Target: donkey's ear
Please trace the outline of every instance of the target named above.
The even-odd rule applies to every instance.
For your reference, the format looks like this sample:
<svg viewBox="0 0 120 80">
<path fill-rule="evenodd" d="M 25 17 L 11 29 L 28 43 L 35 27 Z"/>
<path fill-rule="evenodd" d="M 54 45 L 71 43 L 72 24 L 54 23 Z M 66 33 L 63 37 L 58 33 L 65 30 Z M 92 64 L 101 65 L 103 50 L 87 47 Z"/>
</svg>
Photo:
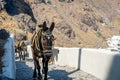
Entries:
<svg viewBox="0 0 120 80">
<path fill-rule="evenodd" d="M 46 31 L 48 28 L 45 20 L 43 23 L 43 31 Z"/>
<path fill-rule="evenodd" d="M 52 32 L 54 28 L 55 24 L 53 21 L 50 27 L 50 31 Z"/>
</svg>

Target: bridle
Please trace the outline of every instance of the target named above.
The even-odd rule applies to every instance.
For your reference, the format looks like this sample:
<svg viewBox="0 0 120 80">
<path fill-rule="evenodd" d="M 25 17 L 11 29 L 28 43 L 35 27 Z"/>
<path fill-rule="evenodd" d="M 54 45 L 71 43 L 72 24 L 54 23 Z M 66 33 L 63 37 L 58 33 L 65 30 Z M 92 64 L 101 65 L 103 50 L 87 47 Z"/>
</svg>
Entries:
<svg viewBox="0 0 120 80">
<path fill-rule="evenodd" d="M 49 28 L 47 31 L 43 32 L 42 31 L 41 37 L 41 41 L 43 49 L 43 51 L 42 52 L 48 55 L 49 53 L 49 55 L 52 54 L 52 50 L 54 45 L 54 41 L 55 39 L 52 33 L 52 32 L 49 31 Z"/>
</svg>

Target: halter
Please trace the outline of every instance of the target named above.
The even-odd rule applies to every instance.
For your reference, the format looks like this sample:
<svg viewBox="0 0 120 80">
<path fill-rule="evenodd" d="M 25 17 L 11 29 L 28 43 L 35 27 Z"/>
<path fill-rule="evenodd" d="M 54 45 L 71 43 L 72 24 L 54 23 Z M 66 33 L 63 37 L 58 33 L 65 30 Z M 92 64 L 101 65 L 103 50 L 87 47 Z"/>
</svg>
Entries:
<svg viewBox="0 0 120 80">
<path fill-rule="evenodd" d="M 46 35 L 42 35 L 45 36 L 41 38 L 41 40 L 44 44 L 45 43 L 49 40 L 51 40 L 52 43 L 54 40 L 54 36 L 52 34 L 48 34 Z M 52 47 L 52 45 L 48 46 L 50 45 L 43 45 L 41 46 L 48 47 Z"/>
<path fill-rule="evenodd" d="M 52 33 L 48 30 L 46 32 L 42 32 L 41 40 L 43 49 L 43 53 L 45 53 L 47 55 L 51 55 L 52 53 L 53 45 L 54 41 L 54 37 Z M 50 49 L 50 50 L 49 51 L 49 49 Z"/>
</svg>

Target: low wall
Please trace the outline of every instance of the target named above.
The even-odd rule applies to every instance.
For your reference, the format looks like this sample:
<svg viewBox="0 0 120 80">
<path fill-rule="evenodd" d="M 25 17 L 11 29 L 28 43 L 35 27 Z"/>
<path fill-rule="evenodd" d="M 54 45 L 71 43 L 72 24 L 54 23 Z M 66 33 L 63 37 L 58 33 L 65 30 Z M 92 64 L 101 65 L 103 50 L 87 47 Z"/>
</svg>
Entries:
<svg viewBox="0 0 120 80">
<path fill-rule="evenodd" d="M 57 48 L 55 49 L 59 49 L 58 57 L 56 58 L 59 58 L 54 60 L 56 60 L 55 63 L 55 64 L 63 66 L 65 66 L 65 65 L 77 68 L 78 67 L 78 63 L 79 57 L 78 59 L 79 52 L 79 48 Z"/>
<path fill-rule="evenodd" d="M 2 68 L 3 72 L 2 76 L 6 77 L 7 78 L 9 79 L 4 79 L 2 80 L 6 80 L 10 79 L 11 80 L 15 80 L 16 75 L 15 77 L 16 74 L 15 69 L 16 71 L 15 60 L 14 52 L 15 54 L 14 49 L 14 37 L 12 34 L 8 39 L 4 47 L 5 48 L 5 52 L 2 60 L 3 62 L 4 68 L 3 66 L 3 70 Z"/>
<path fill-rule="evenodd" d="M 95 76 L 101 80 L 120 80 L 120 54 L 111 52 L 110 50 L 102 49 L 97 49 L 81 48 L 83 49 L 75 48 L 56 48 L 59 49 L 59 52 L 57 61 L 55 61 L 55 64 L 60 65 L 66 66 L 65 65 L 72 67 L 75 67 L 76 69 L 80 69 L 90 74 Z"/>
<path fill-rule="evenodd" d="M 32 54 L 32 49 L 30 45 L 28 45 L 27 48 L 28 57 L 29 59 L 33 59 Z"/>
</svg>

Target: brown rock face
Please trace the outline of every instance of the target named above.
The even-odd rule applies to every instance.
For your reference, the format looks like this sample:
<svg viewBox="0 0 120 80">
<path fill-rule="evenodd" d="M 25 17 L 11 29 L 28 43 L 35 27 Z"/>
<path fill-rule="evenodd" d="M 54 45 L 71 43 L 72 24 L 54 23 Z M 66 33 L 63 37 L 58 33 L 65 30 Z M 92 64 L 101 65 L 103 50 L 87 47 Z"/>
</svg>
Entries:
<svg viewBox="0 0 120 80">
<path fill-rule="evenodd" d="M 45 4 L 45 3 L 40 0 L 4 0 L 5 2 L 4 8 L 5 10 L 0 12 L 0 28 L 5 28 L 9 30 L 11 32 L 15 33 L 16 38 L 16 42 L 20 36 L 20 40 L 23 36 L 25 36 L 29 37 L 28 39 L 30 40 L 30 36 L 31 36 L 35 29 L 37 25 L 42 23 L 43 21 L 47 21 L 48 26 L 54 21 L 56 25 L 53 34 L 54 32 L 56 39 L 57 37 L 55 46 L 75 47 L 106 47 L 106 39 L 109 38 L 114 35 L 119 35 L 120 33 L 120 26 L 119 28 L 120 22 L 120 0 L 50 0 L 50 3 Z M 0 9 L 1 11 L 1 7 L 0 5 Z M 72 1 L 70 2 L 67 1 Z"/>
</svg>

